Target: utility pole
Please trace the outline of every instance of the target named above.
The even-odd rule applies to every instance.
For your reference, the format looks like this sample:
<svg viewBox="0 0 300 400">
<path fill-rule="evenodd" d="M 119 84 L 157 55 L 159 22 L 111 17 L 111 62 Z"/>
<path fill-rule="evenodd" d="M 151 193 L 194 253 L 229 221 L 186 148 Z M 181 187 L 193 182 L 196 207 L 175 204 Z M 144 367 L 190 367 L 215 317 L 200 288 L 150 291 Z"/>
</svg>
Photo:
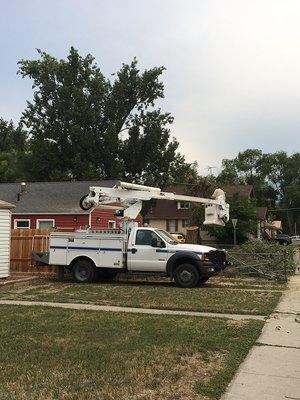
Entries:
<svg viewBox="0 0 300 400">
<path fill-rule="evenodd" d="M 235 247 L 236 245 L 236 227 L 238 219 L 237 218 L 233 218 L 231 219 L 234 230 L 234 234 L 233 243 Z"/>
<path fill-rule="evenodd" d="M 218 168 L 214 166 L 208 166 L 207 169 L 209 172 L 209 176 L 213 176 L 213 169 Z"/>
</svg>

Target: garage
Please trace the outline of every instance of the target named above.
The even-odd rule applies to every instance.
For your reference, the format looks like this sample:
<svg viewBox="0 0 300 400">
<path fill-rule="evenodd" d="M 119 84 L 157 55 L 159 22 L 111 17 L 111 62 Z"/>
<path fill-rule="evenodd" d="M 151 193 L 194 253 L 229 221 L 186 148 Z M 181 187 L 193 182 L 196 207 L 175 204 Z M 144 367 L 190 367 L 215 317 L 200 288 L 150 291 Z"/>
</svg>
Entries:
<svg viewBox="0 0 300 400">
<path fill-rule="evenodd" d="M 11 229 L 11 209 L 14 208 L 14 205 L 0 200 L 0 279 L 5 278 L 9 276 L 10 266 L 10 251 Z"/>
</svg>

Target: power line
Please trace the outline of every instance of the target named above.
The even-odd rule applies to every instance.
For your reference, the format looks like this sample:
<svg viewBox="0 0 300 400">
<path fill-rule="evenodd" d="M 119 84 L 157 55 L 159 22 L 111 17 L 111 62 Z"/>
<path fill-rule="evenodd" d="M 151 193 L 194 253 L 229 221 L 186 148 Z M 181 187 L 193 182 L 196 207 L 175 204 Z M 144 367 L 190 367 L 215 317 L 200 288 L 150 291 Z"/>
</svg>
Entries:
<svg viewBox="0 0 300 400">
<path fill-rule="evenodd" d="M 285 211 L 296 210 L 300 210 L 300 207 L 296 207 L 298 208 L 289 208 L 273 209 L 268 209 L 268 212 L 273 211 Z"/>
</svg>

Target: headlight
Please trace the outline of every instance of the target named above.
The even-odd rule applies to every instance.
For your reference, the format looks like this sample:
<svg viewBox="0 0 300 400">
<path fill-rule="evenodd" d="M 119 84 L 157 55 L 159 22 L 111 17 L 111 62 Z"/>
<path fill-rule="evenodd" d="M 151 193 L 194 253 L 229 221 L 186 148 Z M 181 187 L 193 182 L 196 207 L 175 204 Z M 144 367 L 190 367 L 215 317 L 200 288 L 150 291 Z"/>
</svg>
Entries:
<svg viewBox="0 0 300 400">
<path fill-rule="evenodd" d="M 199 253 L 199 257 L 201 261 L 210 261 L 209 254 L 207 253 L 203 253 L 200 255 Z"/>
</svg>

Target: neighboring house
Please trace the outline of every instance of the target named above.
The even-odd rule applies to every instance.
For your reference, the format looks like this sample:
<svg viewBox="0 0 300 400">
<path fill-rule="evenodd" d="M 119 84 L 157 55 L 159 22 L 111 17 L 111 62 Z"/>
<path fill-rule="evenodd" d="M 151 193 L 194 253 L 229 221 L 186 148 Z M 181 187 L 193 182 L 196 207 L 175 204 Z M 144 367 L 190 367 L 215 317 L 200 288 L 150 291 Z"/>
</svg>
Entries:
<svg viewBox="0 0 300 400">
<path fill-rule="evenodd" d="M 157 200 L 155 205 L 148 213 L 145 218 L 149 223 L 152 226 L 166 230 L 169 232 L 181 232 L 186 235 L 186 230 L 190 223 L 190 202 L 180 202 L 164 200 Z M 181 195 L 189 194 L 187 193 L 186 185 L 173 185 L 165 188 L 164 187 L 164 191 L 174 193 Z"/>
<path fill-rule="evenodd" d="M 267 207 L 257 207 L 256 211 L 258 223 L 257 228 L 257 237 L 260 238 L 263 236 L 264 236 L 264 232 L 267 221 Z"/>
<path fill-rule="evenodd" d="M 24 186 L 19 183 L 0 183 L 0 198 L 16 205 L 12 213 L 12 228 L 31 229 L 61 228 L 67 230 L 73 230 L 89 226 L 93 229 L 112 229 L 119 228 L 120 219 L 114 215 L 116 210 L 110 209 L 93 208 L 88 211 L 83 211 L 79 206 L 79 201 L 82 196 L 88 193 L 90 186 L 96 186 L 113 187 L 117 181 L 71 181 L 69 182 L 40 182 L 26 183 Z M 138 222 L 142 222 L 141 216 L 137 218 Z"/>
<path fill-rule="evenodd" d="M 0 200 L 0 278 L 5 278 L 9 276 L 10 266 L 10 253 L 11 231 L 11 211 L 15 206 L 5 201 Z"/>
</svg>

